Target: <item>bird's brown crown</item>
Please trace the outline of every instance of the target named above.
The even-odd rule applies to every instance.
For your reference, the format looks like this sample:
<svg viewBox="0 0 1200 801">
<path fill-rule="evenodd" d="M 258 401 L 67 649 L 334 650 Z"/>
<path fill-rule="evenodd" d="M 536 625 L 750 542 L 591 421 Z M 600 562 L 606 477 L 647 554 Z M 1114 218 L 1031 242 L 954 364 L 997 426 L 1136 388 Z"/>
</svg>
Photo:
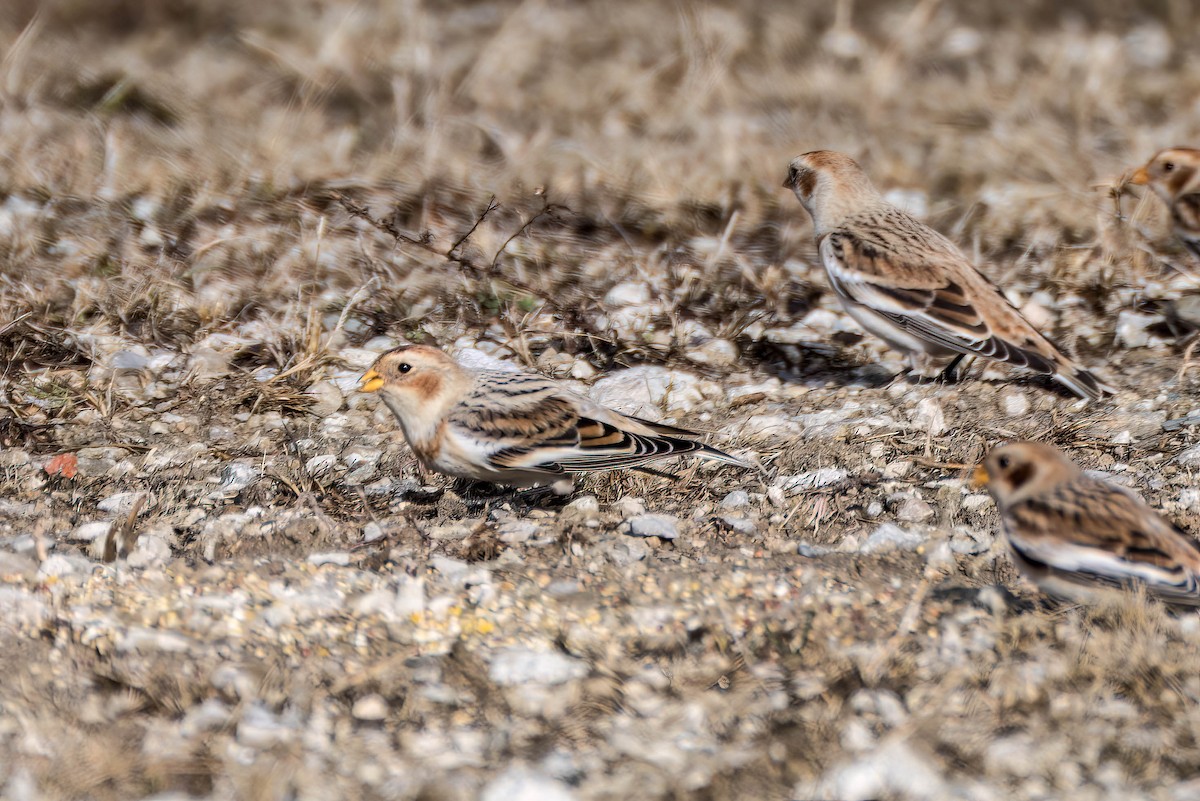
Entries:
<svg viewBox="0 0 1200 801">
<path fill-rule="evenodd" d="M 859 165 L 852 158 L 836 151 L 824 150 L 816 150 L 797 156 L 789 165 L 789 171 L 783 185 L 806 197 L 810 196 L 816 187 L 819 173 L 828 173 L 834 175 L 865 175 Z"/>
</svg>

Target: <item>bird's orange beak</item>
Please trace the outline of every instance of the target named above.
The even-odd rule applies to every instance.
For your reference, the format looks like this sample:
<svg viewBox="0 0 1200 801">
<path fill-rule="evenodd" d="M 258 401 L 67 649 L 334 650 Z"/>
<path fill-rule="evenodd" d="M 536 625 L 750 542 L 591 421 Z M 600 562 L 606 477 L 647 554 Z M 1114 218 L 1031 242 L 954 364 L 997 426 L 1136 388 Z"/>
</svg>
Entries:
<svg viewBox="0 0 1200 801">
<path fill-rule="evenodd" d="M 370 369 L 360 378 L 359 385 L 359 391 L 369 393 L 378 391 L 384 385 L 384 378 L 374 369 Z"/>
<path fill-rule="evenodd" d="M 1144 166 L 1137 169 L 1127 182 L 1136 185 L 1147 185 L 1150 181 L 1149 174 Z"/>
<path fill-rule="evenodd" d="M 971 489 L 980 489 L 986 486 L 990 478 L 986 468 L 980 463 L 973 471 L 970 483 Z"/>
</svg>

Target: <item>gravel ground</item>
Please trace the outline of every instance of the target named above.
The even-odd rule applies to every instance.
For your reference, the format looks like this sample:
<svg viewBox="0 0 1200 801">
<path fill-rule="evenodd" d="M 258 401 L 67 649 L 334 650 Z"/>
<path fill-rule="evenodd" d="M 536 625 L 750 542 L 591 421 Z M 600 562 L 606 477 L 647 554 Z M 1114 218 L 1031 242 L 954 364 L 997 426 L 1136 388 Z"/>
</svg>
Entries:
<svg viewBox="0 0 1200 801">
<path fill-rule="evenodd" d="M 18 4 L 0 17 L 0 77 L 0 671 L 0 796 L 6 799 L 959 799 L 1187 799 L 1200 795 L 1200 621 L 1135 597 L 1095 610 L 1048 605 L 1017 576 L 998 538 L 992 501 L 967 483 L 970 469 L 994 443 L 1019 438 L 1046 440 L 1200 532 L 1200 372 L 1187 360 L 1197 283 L 1154 202 L 1107 198 L 1104 187 L 1160 146 L 1200 139 L 1200 62 L 1186 35 L 1200 18 L 1178 3 L 1158 13 L 1100 2 L 958 11 L 937 3 L 661 8 L 619 2 L 603 13 L 566 4 L 261 4 L 122 1 L 106 14 L 63 0 Z M 906 382 L 901 358 L 860 333 L 827 289 L 803 211 L 779 186 L 789 156 L 822 144 L 853 152 L 891 195 L 971 250 L 1026 314 L 1120 391 L 1090 406 L 1043 381 L 978 362 L 958 385 Z M 455 483 L 420 471 L 387 410 L 353 386 L 375 356 L 405 340 L 436 343 L 477 364 L 497 359 L 545 372 L 620 410 L 698 429 L 761 471 L 682 461 L 677 482 L 633 473 L 588 477 L 567 503 Z"/>
</svg>

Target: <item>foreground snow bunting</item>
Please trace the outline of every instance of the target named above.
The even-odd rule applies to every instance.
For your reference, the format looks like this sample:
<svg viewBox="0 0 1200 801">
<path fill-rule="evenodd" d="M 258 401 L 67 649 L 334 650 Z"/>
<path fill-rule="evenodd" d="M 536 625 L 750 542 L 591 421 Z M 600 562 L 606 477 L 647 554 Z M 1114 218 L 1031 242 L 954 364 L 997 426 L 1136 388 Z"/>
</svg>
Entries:
<svg viewBox="0 0 1200 801">
<path fill-rule="evenodd" d="M 744 467 L 751 466 L 717 449 L 691 439 L 695 433 L 634 418 L 606 409 L 542 376 L 518 372 L 467 369 L 436 348 L 424 346 L 403 346 L 382 355 L 360 379 L 361 392 L 378 392 L 397 419 L 410 447 L 427 469 L 457 477 L 524 487 L 549 484 L 557 495 L 571 492 L 575 473 L 638 467 L 647 462 L 687 453 Z"/>
<path fill-rule="evenodd" d="M 1125 588 L 1143 585 L 1148 595 L 1170 604 L 1200 607 L 1200 550 L 1189 535 L 1177 528 L 1125 488 L 1087 476 L 1058 449 L 1042 443 L 1018 442 L 994 449 L 975 472 L 975 484 L 985 483 L 999 510 L 1003 530 L 1018 568 L 1046 593 L 1075 602 L 1090 603 Z"/>
<path fill-rule="evenodd" d="M 1168 205 L 1174 227 L 1174 232 L 1192 255 L 1200 260 L 1200 150 L 1188 148 L 1171 148 L 1159 152 L 1149 162 L 1134 173 L 1129 182 L 1138 185 L 1147 185 Z"/>
<path fill-rule="evenodd" d="M 1016 365 L 1050 376 L 1083 398 L 1095 399 L 1112 390 L 1066 356 L 1036 330 L 970 262 L 951 241 L 882 198 L 856 162 L 841 153 L 816 150 L 792 160 L 784 187 L 791 188 L 812 217 L 820 255 L 833 287 L 847 312 L 866 330 L 908 354 L 915 370 L 952 358 L 948 374 L 963 355 L 979 355 Z"/>
</svg>

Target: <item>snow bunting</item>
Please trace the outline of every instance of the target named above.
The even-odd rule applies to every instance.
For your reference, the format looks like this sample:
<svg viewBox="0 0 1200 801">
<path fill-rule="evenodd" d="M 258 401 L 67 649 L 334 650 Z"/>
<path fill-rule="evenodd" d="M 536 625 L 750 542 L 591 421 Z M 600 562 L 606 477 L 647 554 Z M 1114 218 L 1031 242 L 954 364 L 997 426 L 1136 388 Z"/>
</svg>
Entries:
<svg viewBox="0 0 1200 801">
<path fill-rule="evenodd" d="M 384 353 L 360 379 L 360 391 L 378 393 L 397 419 L 410 447 L 426 468 L 452 476 L 524 487 L 549 483 L 556 494 L 565 495 L 573 489 L 573 474 L 633 467 L 651 461 L 687 453 L 748 468 L 749 464 L 695 440 L 692 432 L 627 416 L 605 408 L 543 376 L 519 372 L 467 369 L 434 347 L 409 345 Z"/>
<path fill-rule="evenodd" d="M 976 270 L 953 242 L 887 201 L 877 191 L 856 162 L 841 153 L 816 150 L 792 160 L 784 186 L 791 189 L 813 218 L 817 246 L 831 283 L 846 311 L 866 330 L 909 355 L 914 371 L 951 358 L 948 374 L 963 355 L 981 355 L 1049 375 L 1083 398 L 1095 399 L 1112 390 L 1066 356 L 1022 317 L 995 286 Z"/>
<path fill-rule="evenodd" d="M 1160 151 L 1147 164 L 1135 171 L 1129 182 L 1136 185 L 1147 185 L 1168 205 L 1176 235 L 1193 256 L 1200 260 L 1200 150 L 1180 147 Z"/>
<path fill-rule="evenodd" d="M 1200 549 L 1190 535 L 1168 522 L 1129 490 L 1087 475 L 1058 449 L 1042 443 L 1018 442 L 993 449 L 975 472 L 974 483 L 987 485 L 1000 513 L 1001 525 L 1017 567 L 1046 593 L 1080 603 L 1090 603 L 1121 588 L 1144 585 L 1148 594 L 1170 604 L 1200 606 Z"/>
</svg>

